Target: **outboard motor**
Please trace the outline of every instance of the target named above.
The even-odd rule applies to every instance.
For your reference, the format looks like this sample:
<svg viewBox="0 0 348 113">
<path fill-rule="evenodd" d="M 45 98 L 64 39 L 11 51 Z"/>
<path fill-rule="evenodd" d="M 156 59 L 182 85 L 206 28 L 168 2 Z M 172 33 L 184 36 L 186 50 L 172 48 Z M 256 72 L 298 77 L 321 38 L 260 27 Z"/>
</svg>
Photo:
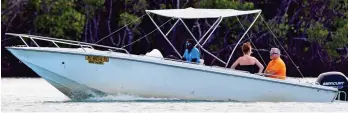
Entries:
<svg viewBox="0 0 348 113">
<path fill-rule="evenodd" d="M 320 85 L 332 87 L 336 88 L 340 91 L 339 94 L 336 99 L 346 101 L 348 101 L 347 99 L 348 87 L 348 80 L 346 76 L 343 73 L 339 72 L 326 72 L 319 75 L 316 82 L 320 84 Z"/>
</svg>

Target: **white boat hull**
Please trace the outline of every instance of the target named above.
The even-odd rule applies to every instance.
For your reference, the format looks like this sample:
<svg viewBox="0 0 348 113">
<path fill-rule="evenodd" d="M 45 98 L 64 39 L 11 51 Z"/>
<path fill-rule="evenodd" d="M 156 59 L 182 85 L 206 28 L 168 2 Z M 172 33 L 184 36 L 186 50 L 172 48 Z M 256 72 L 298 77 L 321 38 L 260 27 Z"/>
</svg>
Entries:
<svg viewBox="0 0 348 113">
<path fill-rule="evenodd" d="M 19 59 L 33 70 L 40 76 L 46 80 L 67 96 L 73 99 L 81 97 L 83 98 L 88 97 L 90 93 L 95 93 L 100 95 L 109 94 L 129 94 L 143 97 L 172 98 L 188 100 L 215 100 L 250 101 L 295 102 L 332 102 L 336 97 L 337 93 L 337 89 L 329 87 L 305 83 L 298 83 L 293 81 L 281 80 L 259 76 L 235 70 L 186 63 L 145 56 L 132 55 L 114 52 L 90 50 L 86 52 L 81 49 L 56 48 L 20 47 L 7 47 L 7 49 Z M 109 61 L 102 64 L 95 64 L 89 63 L 85 58 L 86 55 L 90 55 L 105 56 L 109 58 Z"/>
</svg>

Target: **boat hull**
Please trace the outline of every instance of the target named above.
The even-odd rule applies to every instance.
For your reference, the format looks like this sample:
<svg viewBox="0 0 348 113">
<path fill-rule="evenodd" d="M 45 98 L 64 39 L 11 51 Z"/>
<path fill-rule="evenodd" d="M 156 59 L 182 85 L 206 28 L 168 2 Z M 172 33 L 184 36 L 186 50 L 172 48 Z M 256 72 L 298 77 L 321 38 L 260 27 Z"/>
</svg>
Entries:
<svg viewBox="0 0 348 113">
<path fill-rule="evenodd" d="M 334 100 L 337 94 L 337 89 L 318 85 L 299 83 L 263 77 L 239 71 L 228 69 L 171 61 L 158 58 L 103 51 L 62 48 L 48 48 L 26 47 L 8 47 L 7 49 L 19 59 L 28 66 L 40 76 L 46 80 L 63 93 L 72 99 L 76 99 L 78 97 L 87 98 L 90 92 L 100 95 L 111 94 L 129 94 L 144 97 L 167 98 L 173 98 L 187 100 L 220 100 L 224 101 L 228 100 L 237 101 L 259 101 L 282 102 L 329 102 Z M 109 59 L 101 64 L 90 63 L 85 56 L 103 56 Z"/>
</svg>

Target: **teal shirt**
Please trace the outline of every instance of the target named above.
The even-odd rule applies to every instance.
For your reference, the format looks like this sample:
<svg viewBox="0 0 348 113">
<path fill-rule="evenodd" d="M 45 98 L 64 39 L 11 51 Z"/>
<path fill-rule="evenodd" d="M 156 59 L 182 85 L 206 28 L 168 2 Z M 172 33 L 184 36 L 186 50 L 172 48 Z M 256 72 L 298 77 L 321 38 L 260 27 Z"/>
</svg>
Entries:
<svg viewBox="0 0 348 113">
<path fill-rule="evenodd" d="M 193 48 L 189 54 L 188 49 L 186 49 L 183 56 L 186 60 L 186 61 L 191 62 L 192 59 L 195 58 L 197 59 L 197 63 L 200 63 L 200 53 L 198 49 L 197 48 Z"/>
</svg>

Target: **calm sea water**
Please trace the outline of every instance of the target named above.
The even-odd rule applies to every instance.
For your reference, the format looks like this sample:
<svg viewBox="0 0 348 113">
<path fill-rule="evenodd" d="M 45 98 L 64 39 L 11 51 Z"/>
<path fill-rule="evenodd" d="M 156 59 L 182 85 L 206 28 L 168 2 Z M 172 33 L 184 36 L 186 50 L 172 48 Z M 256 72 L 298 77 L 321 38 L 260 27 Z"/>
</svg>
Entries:
<svg viewBox="0 0 348 113">
<path fill-rule="evenodd" d="M 26 111 L 33 112 L 92 112 L 166 112 L 216 112 L 253 111 L 264 111 L 279 112 L 283 111 L 290 112 L 348 112 L 348 102 L 344 102 L 340 101 L 324 103 L 308 103 L 286 102 L 214 102 L 192 101 L 181 101 L 173 99 L 151 98 L 144 98 L 125 95 L 115 96 L 109 96 L 98 98 L 92 98 L 85 101 L 72 101 L 44 80 L 40 78 L 1 78 L 1 112 L 22 112 Z M 315 80 L 311 78 L 300 79 L 302 80 L 307 81 Z"/>
</svg>

